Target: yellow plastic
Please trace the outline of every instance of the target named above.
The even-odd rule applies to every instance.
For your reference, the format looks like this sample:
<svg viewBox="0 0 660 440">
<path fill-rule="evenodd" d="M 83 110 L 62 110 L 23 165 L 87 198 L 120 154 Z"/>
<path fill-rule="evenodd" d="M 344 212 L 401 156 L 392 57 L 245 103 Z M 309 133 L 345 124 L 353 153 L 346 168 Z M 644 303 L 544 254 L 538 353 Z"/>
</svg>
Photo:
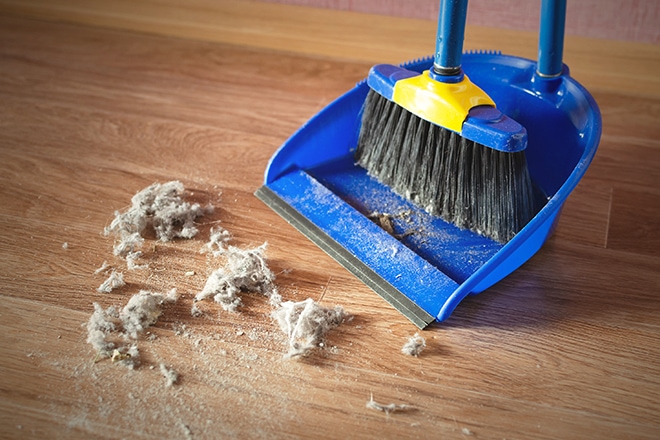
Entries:
<svg viewBox="0 0 660 440">
<path fill-rule="evenodd" d="M 470 81 L 466 74 L 461 82 L 455 83 L 445 83 L 433 80 L 429 75 L 428 70 L 417 76 L 397 81 L 394 87 L 392 100 L 399 105 L 419 117 L 447 129 L 451 130 L 460 134 L 462 130 L 462 125 L 466 118 L 470 109 L 476 106 L 485 105 L 495 106 L 493 100 L 481 89 Z"/>
</svg>

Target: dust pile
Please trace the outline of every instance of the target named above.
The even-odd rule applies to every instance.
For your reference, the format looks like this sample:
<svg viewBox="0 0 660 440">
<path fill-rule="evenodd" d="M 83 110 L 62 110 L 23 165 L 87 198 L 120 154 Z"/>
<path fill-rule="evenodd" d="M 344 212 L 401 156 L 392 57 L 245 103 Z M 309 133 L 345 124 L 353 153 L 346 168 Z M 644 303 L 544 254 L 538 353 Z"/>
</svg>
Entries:
<svg viewBox="0 0 660 440">
<path fill-rule="evenodd" d="M 113 270 L 110 275 L 97 289 L 98 292 L 103 293 L 109 293 L 116 289 L 120 288 L 126 285 L 126 284 L 123 278 L 123 273 Z"/>
<path fill-rule="evenodd" d="M 213 212 L 213 207 L 209 205 L 203 209 L 199 203 L 192 204 L 186 201 L 182 197 L 185 191 L 184 185 L 179 181 L 171 181 L 163 184 L 155 183 L 140 191 L 132 197 L 130 207 L 122 212 L 116 210 L 114 219 L 104 230 L 105 235 L 114 235 L 117 239 L 113 250 L 115 255 L 126 258 L 129 262 L 129 268 L 137 268 L 135 262 L 141 255 L 139 250 L 144 242 L 144 237 L 149 233 L 154 233 L 159 240 L 166 242 L 179 238 L 189 239 L 195 237 L 199 232 L 194 220 L 205 214 Z"/>
<path fill-rule="evenodd" d="M 255 248 L 244 250 L 231 246 L 221 253 L 227 257 L 226 265 L 215 270 L 209 277 L 203 289 L 195 296 L 195 302 L 211 297 L 227 311 L 235 312 L 241 304 L 240 292 L 252 292 L 261 294 L 269 298 L 271 304 L 276 305 L 281 302 L 281 297 L 274 283 L 275 276 L 268 266 L 265 255 L 266 243 Z"/>
<path fill-rule="evenodd" d="M 178 299 L 175 288 L 169 292 L 164 294 L 147 291 L 141 291 L 132 297 L 120 312 L 114 305 L 104 309 L 98 303 L 94 303 L 94 312 L 87 323 L 87 329 L 88 335 L 87 340 L 97 352 L 97 358 L 110 358 L 115 362 L 120 362 L 132 369 L 140 365 L 140 358 L 137 343 L 138 337 L 150 326 L 156 323 L 162 312 L 163 304 L 173 303 Z"/>
<path fill-rule="evenodd" d="M 313 349 L 317 348 L 328 331 L 340 325 L 346 316 L 342 307 L 328 308 L 321 306 L 310 298 L 303 301 L 297 302 L 287 301 L 271 314 L 281 329 L 288 337 L 288 351 L 285 357 L 290 358 L 308 355 Z"/>
<path fill-rule="evenodd" d="M 397 404 L 393 403 L 387 404 L 382 404 L 377 402 L 373 400 L 373 395 L 371 395 L 370 400 L 366 404 L 366 408 L 384 412 L 388 414 L 396 412 L 408 411 L 414 409 L 412 406 L 405 404 Z"/>
<path fill-rule="evenodd" d="M 202 289 L 195 296 L 190 315 L 199 318 L 205 314 L 198 306 L 198 302 L 211 298 L 227 312 L 238 312 L 243 303 L 241 295 L 253 293 L 266 297 L 273 310 L 271 316 L 287 337 L 286 358 L 303 357 L 319 346 L 327 332 L 341 324 L 347 315 L 341 307 L 327 308 L 321 306 L 311 299 L 299 302 L 283 301 L 275 283 L 275 275 L 269 267 L 266 255 L 267 244 L 245 249 L 230 245 L 232 233 L 217 224 L 209 230 L 209 239 L 201 250 L 225 262 L 210 273 Z M 179 238 L 188 239 L 195 237 L 200 232 L 195 222 L 200 216 L 215 211 L 212 205 L 202 208 L 201 204 L 184 201 L 185 189 L 180 181 L 155 183 L 136 193 L 131 200 L 131 206 L 123 211 L 116 211 L 113 220 L 104 230 L 105 235 L 114 237 L 113 253 L 126 261 L 128 270 L 149 269 L 149 264 L 138 264 L 145 241 L 151 237 L 166 242 Z M 98 304 L 94 303 L 94 312 L 87 323 L 88 341 L 95 349 L 99 358 L 109 358 L 135 369 L 140 363 L 137 341 L 146 328 L 156 323 L 164 305 L 177 301 L 176 288 L 167 293 L 157 293 L 144 290 L 133 296 L 120 311 L 115 305 L 104 309 Z M 126 285 L 122 272 L 116 271 L 105 262 L 95 273 L 111 270 L 110 276 L 97 288 L 98 292 L 109 293 Z M 169 386 L 177 381 L 167 381 Z"/>
<path fill-rule="evenodd" d="M 420 355 L 426 346 L 426 340 L 421 336 L 417 333 L 409 338 L 401 349 L 402 353 L 407 355 L 416 357 Z"/>
</svg>

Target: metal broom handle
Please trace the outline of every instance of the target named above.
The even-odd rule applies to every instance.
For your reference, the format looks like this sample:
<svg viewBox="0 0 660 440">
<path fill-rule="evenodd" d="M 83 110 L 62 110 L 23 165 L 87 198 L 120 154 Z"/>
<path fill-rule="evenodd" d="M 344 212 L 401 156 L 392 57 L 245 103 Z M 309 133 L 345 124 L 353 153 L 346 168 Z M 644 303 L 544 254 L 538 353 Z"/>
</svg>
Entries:
<svg viewBox="0 0 660 440">
<path fill-rule="evenodd" d="M 436 45 L 433 68 L 433 72 L 437 76 L 454 77 L 461 74 L 461 60 L 468 3 L 468 0 L 441 0 L 439 12 Z"/>
<path fill-rule="evenodd" d="M 563 52 L 566 9 L 567 0 L 541 0 L 541 7 L 537 73 L 543 77 L 556 77 L 562 74 L 563 66 Z"/>
</svg>

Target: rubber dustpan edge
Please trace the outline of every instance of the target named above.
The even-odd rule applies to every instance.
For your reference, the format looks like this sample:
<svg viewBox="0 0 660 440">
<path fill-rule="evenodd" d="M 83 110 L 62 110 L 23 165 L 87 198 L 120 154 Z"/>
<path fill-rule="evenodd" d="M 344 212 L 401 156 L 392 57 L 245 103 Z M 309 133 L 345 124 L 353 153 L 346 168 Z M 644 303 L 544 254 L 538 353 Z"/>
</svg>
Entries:
<svg viewBox="0 0 660 440">
<path fill-rule="evenodd" d="M 264 185 L 255 192 L 255 196 L 283 218 L 290 224 L 370 288 L 378 294 L 419 328 L 423 329 L 436 320 L 435 316 L 429 314 L 381 277 L 374 271 L 333 239 L 320 228 L 306 218 L 282 199 L 273 191 Z"/>
</svg>

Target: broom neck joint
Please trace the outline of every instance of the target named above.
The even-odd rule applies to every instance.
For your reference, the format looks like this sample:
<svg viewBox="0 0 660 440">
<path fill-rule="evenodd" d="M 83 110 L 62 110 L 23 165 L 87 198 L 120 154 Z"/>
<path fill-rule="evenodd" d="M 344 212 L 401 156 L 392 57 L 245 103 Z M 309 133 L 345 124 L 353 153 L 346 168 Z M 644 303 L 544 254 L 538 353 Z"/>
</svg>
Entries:
<svg viewBox="0 0 660 440">
<path fill-rule="evenodd" d="M 434 64 L 429 71 L 429 75 L 433 80 L 445 83 L 458 83 L 462 81 L 464 77 L 464 73 L 461 66 L 453 67 L 445 67 Z"/>
</svg>

